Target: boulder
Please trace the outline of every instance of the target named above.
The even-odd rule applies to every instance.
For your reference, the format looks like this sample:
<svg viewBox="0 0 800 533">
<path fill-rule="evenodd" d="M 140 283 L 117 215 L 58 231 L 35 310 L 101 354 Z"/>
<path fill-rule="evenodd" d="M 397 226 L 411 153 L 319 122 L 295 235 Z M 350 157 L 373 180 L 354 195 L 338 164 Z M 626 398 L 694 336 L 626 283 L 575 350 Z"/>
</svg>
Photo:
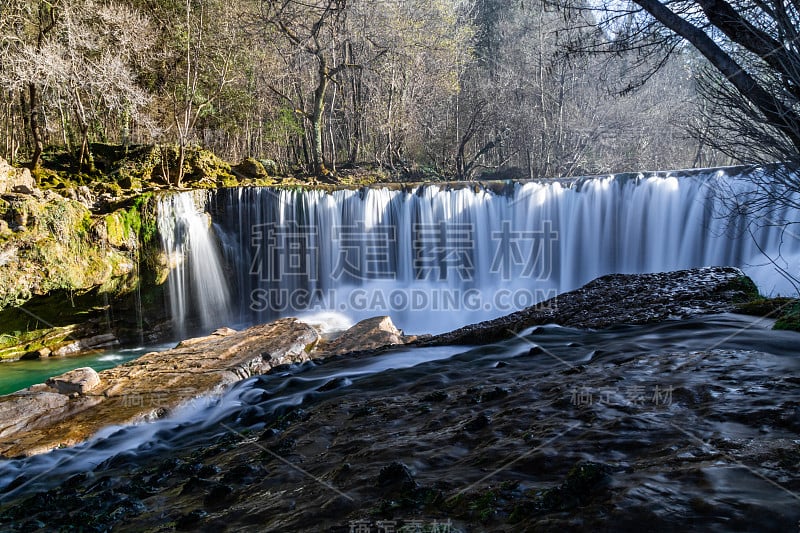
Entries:
<svg viewBox="0 0 800 533">
<path fill-rule="evenodd" d="M 24 391 L 4 397 L 5 401 L 0 402 L 0 438 L 8 436 L 34 425 L 36 420 L 41 418 L 52 412 L 65 408 L 70 399 L 66 396 L 49 390 L 49 392 L 39 391 Z"/>
<path fill-rule="evenodd" d="M 23 194 L 33 194 L 36 190 L 36 183 L 30 172 L 27 168 L 16 168 L 12 166 L 4 159 L 0 157 L 0 194 L 5 194 L 11 192 Z"/>
<path fill-rule="evenodd" d="M 107 348 L 119 344 L 119 342 L 115 335 L 110 334 L 103 334 L 83 339 L 74 340 L 64 345 L 59 347 L 52 352 L 52 356 L 63 356 L 75 354 L 86 350 Z"/>
<path fill-rule="evenodd" d="M 70 371 L 59 376 L 48 379 L 46 384 L 61 394 L 67 395 L 71 395 L 75 393 L 81 394 L 85 394 L 99 386 L 101 381 L 97 372 L 88 366 Z"/>
<path fill-rule="evenodd" d="M 320 348 L 327 355 L 340 355 L 349 353 L 375 350 L 394 345 L 406 344 L 414 339 L 404 335 L 393 323 L 389 316 L 381 316 L 364 320 L 356 324 L 335 339 Z"/>
</svg>

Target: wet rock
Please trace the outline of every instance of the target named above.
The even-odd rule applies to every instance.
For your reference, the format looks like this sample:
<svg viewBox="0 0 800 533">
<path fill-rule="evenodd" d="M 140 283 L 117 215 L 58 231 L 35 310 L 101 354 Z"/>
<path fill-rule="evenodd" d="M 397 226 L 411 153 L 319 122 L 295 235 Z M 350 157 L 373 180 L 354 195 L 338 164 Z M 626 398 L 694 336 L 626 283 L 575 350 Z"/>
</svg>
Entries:
<svg viewBox="0 0 800 533">
<path fill-rule="evenodd" d="M 326 392 L 334 390 L 347 385 L 350 381 L 344 377 L 337 377 L 330 380 L 323 385 L 316 389 L 319 392 Z"/>
<path fill-rule="evenodd" d="M 389 346 L 404 344 L 413 341 L 416 337 L 407 337 L 396 327 L 388 316 L 382 316 L 364 320 L 358 323 L 330 342 L 319 348 L 327 355 L 339 355 L 356 352 L 375 350 Z"/>
<path fill-rule="evenodd" d="M 481 393 L 478 399 L 478 402 L 481 403 L 489 402 L 495 400 L 508 396 L 510 392 L 506 389 L 501 387 L 495 387 L 495 388 Z"/>
<path fill-rule="evenodd" d="M 235 467 L 224 474 L 222 478 L 222 483 L 236 483 L 240 484 L 245 483 L 249 483 L 263 475 L 263 469 L 249 464 L 243 464 Z"/>
<path fill-rule="evenodd" d="M 614 274 L 601 277 L 577 289 L 523 310 L 497 319 L 471 325 L 417 343 L 424 345 L 467 344 L 484 344 L 507 338 L 532 326 L 556 323 L 561 325 L 586 329 L 601 329 L 617 325 L 657 323 L 672 318 L 681 318 L 734 311 L 741 302 L 750 300 L 758 294 L 755 285 L 740 269 L 729 267 L 708 267 L 673 272 L 650 274 Z M 531 355 L 538 353 L 533 347 Z"/>
<path fill-rule="evenodd" d="M 441 402 L 449 398 L 448 394 L 444 391 L 434 391 L 430 393 L 423 396 L 422 401 L 427 402 Z"/>
<path fill-rule="evenodd" d="M 464 426 L 467 431 L 472 432 L 476 432 L 481 430 L 487 427 L 491 422 L 488 416 L 484 413 L 480 413 L 480 414 L 468 421 Z"/>
<path fill-rule="evenodd" d="M 86 394 L 100 385 L 100 378 L 97 372 L 93 369 L 89 367 L 85 367 L 76 369 L 56 377 L 51 378 L 47 380 L 46 384 L 61 394 L 70 395 L 74 393 L 82 394 Z"/>
<path fill-rule="evenodd" d="M 23 523 L 18 531 L 29 532 L 40 531 L 46 527 L 46 524 L 40 520 L 34 520 L 29 520 Z"/>
<path fill-rule="evenodd" d="M 193 530 L 199 522 L 208 516 L 207 512 L 203 510 L 195 510 L 188 513 L 181 515 L 181 517 L 176 520 L 175 525 L 178 530 Z"/>
<path fill-rule="evenodd" d="M 207 483 L 203 481 L 197 476 L 192 476 L 184 483 L 181 491 L 179 495 L 184 495 L 191 494 L 196 492 L 207 484 Z"/>
<path fill-rule="evenodd" d="M 229 485 L 221 484 L 214 484 L 204 499 L 204 505 L 211 507 L 217 507 L 224 504 L 232 494 L 233 490 Z"/>
<path fill-rule="evenodd" d="M 201 478 L 206 479 L 211 478 L 219 474 L 220 470 L 219 468 L 213 465 L 203 465 L 199 470 L 197 475 Z"/>
<path fill-rule="evenodd" d="M 394 494 L 397 495 L 410 492 L 417 488 L 417 484 L 409 469 L 403 464 L 399 462 L 394 462 L 382 468 L 379 473 L 377 480 L 377 486 L 385 496 Z"/>
<path fill-rule="evenodd" d="M 539 491 L 532 491 L 529 495 L 531 499 L 527 499 L 517 504 L 509 517 L 509 522 L 518 523 L 539 515 L 567 511 L 584 506 L 595 500 L 601 499 L 606 493 L 611 469 L 605 465 L 593 462 L 578 462 L 568 473 L 564 482 L 552 488 Z"/>
<path fill-rule="evenodd" d="M 276 455 L 283 457 L 289 455 L 295 447 L 297 443 L 296 439 L 289 437 L 282 439 L 274 445 L 269 447 L 269 450 Z"/>
</svg>

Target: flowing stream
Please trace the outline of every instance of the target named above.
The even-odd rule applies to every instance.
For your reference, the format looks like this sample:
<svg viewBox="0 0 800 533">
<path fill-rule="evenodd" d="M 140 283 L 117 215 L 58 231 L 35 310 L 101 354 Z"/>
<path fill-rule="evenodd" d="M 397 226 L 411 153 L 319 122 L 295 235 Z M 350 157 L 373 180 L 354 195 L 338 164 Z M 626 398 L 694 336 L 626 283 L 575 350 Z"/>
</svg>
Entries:
<svg viewBox="0 0 800 533">
<path fill-rule="evenodd" d="M 316 473 L 333 467 L 329 461 L 401 460 L 413 466 L 420 483 L 443 478 L 468 486 L 494 467 L 469 458 L 471 453 L 495 458 L 501 466 L 524 451 L 524 461 L 506 468 L 493 483 L 512 478 L 530 489 L 546 485 L 554 472 L 562 476 L 577 459 L 604 463 L 613 471 L 609 505 L 633 517 L 652 512 L 653 519 L 674 521 L 678 516 L 701 522 L 723 516 L 740 526 L 782 527 L 800 518 L 797 496 L 790 489 L 797 482 L 790 458 L 796 455 L 800 391 L 794 381 L 800 369 L 796 353 L 797 333 L 767 330 L 769 324 L 734 315 L 722 315 L 644 326 L 627 326 L 594 332 L 551 326 L 532 328 L 516 338 L 488 346 L 398 350 L 375 358 L 347 358 L 295 366 L 279 373 L 252 378 L 238 384 L 221 397 L 195 400 L 165 419 L 134 426 L 109 428 L 86 444 L 33 457 L 0 463 L 0 484 L 4 502 L 58 486 L 74 474 L 82 473 L 81 486 L 92 487 L 95 479 L 121 479 L 117 488 L 104 481 L 108 491 L 135 490 L 122 482 L 126 473 L 149 461 L 170 461 L 207 450 L 210 443 L 247 434 L 256 436 L 282 415 L 300 406 L 310 419 L 293 434 L 309 436 L 293 453 L 304 467 Z M 414 436 L 406 450 L 395 440 L 374 442 L 368 454 L 361 453 L 336 459 L 339 447 L 328 447 L 326 453 L 302 451 L 322 437 L 317 435 L 358 416 L 384 417 L 388 434 Z M 491 425 L 488 434 L 505 438 L 448 438 L 473 412 L 488 413 Z M 283 475 L 280 463 L 271 463 L 268 478 Z M 525 427 L 532 442 L 543 442 L 540 450 L 522 440 Z M 390 413 L 406 412 L 410 413 L 396 422 Z M 353 475 L 368 467 L 353 463 Z M 164 497 L 176 497 L 174 489 L 165 490 Z M 374 427 L 378 440 L 384 428 Z M 481 393 L 483 401 L 468 400 Z M 442 396 L 430 401 L 432 391 Z M 491 390 L 504 392 L 486 397 Z"/>
<path fill-rule="evenodd" d="M 525 449 L 526 462 L 504 471 L 524 489 L 535 489 L 565 473 L 577 459 L 603 463 L 613 472 L 608 505 L 632 516 L 703 521 L 724 515 L 746 530 L 757 516 L 780 528 L 800 520 L 795 492 L 797 447 L 800 422 L 796 333 L 769 331 L 770 324 L 730 314 L 650 325 L 585 332 L 556 326 L 536 327 L 511 340 L 480 347 L 403 348 L 375 357 L 356 357 L 309 363 L 240 382 L 221 396 L 198 398 L 152 423 L 108 428 L 82 445 L 37 456 L 0 462 L 0 501 L 11 502 L 32 493 L 53 489 L 73 475 L 122 480 L 115 491 L 129 490 L 124 478 L 141 464 L 186 455 L 224 439 L 261 433 L 283 415 L 299 407 L 310 413 L 307 431 L 324 433 L 373 409 L 414 437 L 408 455 L 394 440 L 375 444 L 371 454 L 410 461 L 422 483 L 443 475 L 469 486 Z M 436 333 L 531 305 L 605 274 L 649 272 L 715 265 L 740 266 L 768 294 L 794 292 L 761 252 L 766 251 L 790 272 L 800 272 L 800 240 L 780 228 L 798 222 L 795 212 L 772 212 L 767 225 L 751 226 L 743 215 L 724 216 L 718 190 L 746 191 L 739 177 L 719 170 L 687 175 L 627 176 L 509 185 L 499 192 L 477 187 L 450 189 L 431 186 L 399 191 L 384 188 L 332 192 L 246 188 L 172 194 L 159 200 L 159 229 L 173 270 L 168 279 L 171 317 L 180 336 L 225 325 L 243 326 L 287 315 L 311 316 L 342 324 L 385 313 L 406 331 Z M 496 437 L 473 441 L 495 465 L 476 461 L 462 434 L 449 442 L 440 439 L 468 423 L 457 418 L 480 412 Z M 496 408 L 468 398 L 486 384 L 503 404 Z M 431 420 L 431 391 L 442 393 L 453 404 Z M 531 425 L 527 437 L 543 444 L 533 448 L 520 440 L 519 424 Z M 308 452 L 301 463 L 312 471 L 325 454 Z M 407 405 L 419 410 L 395 420 Z M 271 466 L 267 477 L 281 474 Z M 345 455 L 333 461 L 358 460 Z"/>
</svg>

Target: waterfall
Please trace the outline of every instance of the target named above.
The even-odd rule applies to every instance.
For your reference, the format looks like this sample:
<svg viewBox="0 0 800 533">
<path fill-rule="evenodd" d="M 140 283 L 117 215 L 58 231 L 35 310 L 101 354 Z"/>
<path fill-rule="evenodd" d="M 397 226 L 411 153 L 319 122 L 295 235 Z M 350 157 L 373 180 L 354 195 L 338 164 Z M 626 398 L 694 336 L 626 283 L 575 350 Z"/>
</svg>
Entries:
<svg viewBox="0 0 800 533">
<path fill-rule="evenodd" d="M 181 338 L 185 338 L 187 332 L 198 327 L 209 331 L 229 321 L 230 294 L 221 258 L 209 215 L 205 211 L 206 196 L 201 190 L 164 196 L 159 200 L 157 221 L 163 249 L 170 267 L 170 273 L 167 279 L 167 289 L 174 332 Z"/>
<path fill-rule="evenodd" d="M 776 227 L 762 227 L 750 235 L 744 214 L 723 215 L 717 191 L 723 187 L 740 187 L 738 178 L 720 170 L 688 176 L 661 174 L 510 184 L 498 193 L 479 187 L 443 188 L 431 185 L 403 191 L 380 188 L 329 192 L 250 188 L 224 189 L 200 193 L 180 193 L 164 199 L 161 207 L 165 250 L 186 257 L 191 276 L 184 263 L 169 276 L 173 315 L 178 323 L 185 317 L 191 296 L 206 325 L 221 325 L 223 319 L 242 324 L 317 311 L 336 311 L 355 319 L 389 313 L 398 325 L 412 332 L 438 332 L 514 311 L 573 289 L 603 274 L 649 272 L 718 265 L 742 267 L 767 294 L 795 292 L 758 249 L 769 251 L 791 272 L 800 272 L 800 241 Z M 210 212 L 229 275 L 225 276 L 214 252 L 215 243 L 202 211 Z M 797 213 L 789 211 L 770 215 L 778 221 L 797 223 Z"/>
</svg>

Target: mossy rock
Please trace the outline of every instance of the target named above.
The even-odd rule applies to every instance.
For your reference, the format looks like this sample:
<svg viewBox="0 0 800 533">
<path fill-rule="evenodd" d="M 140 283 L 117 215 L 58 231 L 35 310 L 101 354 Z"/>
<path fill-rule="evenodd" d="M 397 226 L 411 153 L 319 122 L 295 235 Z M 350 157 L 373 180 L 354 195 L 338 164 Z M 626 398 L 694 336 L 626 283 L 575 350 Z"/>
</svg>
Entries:
<svg viewBox="0 0 800 533">
<path fill-rule="evenodd" d="M 792 298 L 781 297 L 771 298 L 758 297 L 752 300 L 739 304 L 734 311 L 742 314 L 763 317 L 776 318 L 781 315 L 784 309 L 792 305 L 796 300 Z"/>
<path fill-rule="evenodd" d="M 720 287 L 719 291 L 736 293 L 733 297 L 734 302 L 744 303 L 760 298 L 758 288 L 755 284 L 749 277 L 742 275 L 732 280 L 724 286 Z"/>
<path fill-rule="evenodd" d="M 263 179 L 268 178 L 269 175 L 264 166 L 261 162 L 253 158 L 246 158 L 240 163 L 232 168 L 233 172 L 241 179 Z"/>
<path fill-rule="evenodd" d="M 234 186 L 239 182 L 232 173 L 230 165 L 219 158 L 211 151 L 193 147 L 186 149 L 185 158 L 185 164 L 186 170 L 184 180 L 186 183 L 201 182 L 212 184 L 219 184 L 225 186 Z"/>
<path fill-rule="evenodd" d="M 800 302 L 796 301 L 793 305 L 787 306 L 774 325 L 774 329 L 779 330 L 787 330 L 800 332 Z"/>
<path fill-rule="evenodd" d="M 258 161 L 262 166 L 268 175 L 275 176 L 281 174 L 281 169 L 279 164 L 275 161 L 271 159 L 259 159 Z"/>
<path fill-rule="evenodd" d="M 783 297 L 767 298 L 759 297 L 752 300 L 739 304 L 735 310 L 735 312 L 748 315 L 777 319 L 772 329 L 779 330 L 783 330 L 800 331 L 800 300 L 793 298 Z"/>
<path fill-rule="evenodd" d="M 124 209 L 120 209 L 111 214 L 105 215 L 103 219 L 105 226 L 105 237 L 110 245 L 114 247 L 126 250 L 135 249 L 138 238 L 137 235 L 141 225 L 137 212 L 134 208 L 130 212 Z"/>
</svg>

